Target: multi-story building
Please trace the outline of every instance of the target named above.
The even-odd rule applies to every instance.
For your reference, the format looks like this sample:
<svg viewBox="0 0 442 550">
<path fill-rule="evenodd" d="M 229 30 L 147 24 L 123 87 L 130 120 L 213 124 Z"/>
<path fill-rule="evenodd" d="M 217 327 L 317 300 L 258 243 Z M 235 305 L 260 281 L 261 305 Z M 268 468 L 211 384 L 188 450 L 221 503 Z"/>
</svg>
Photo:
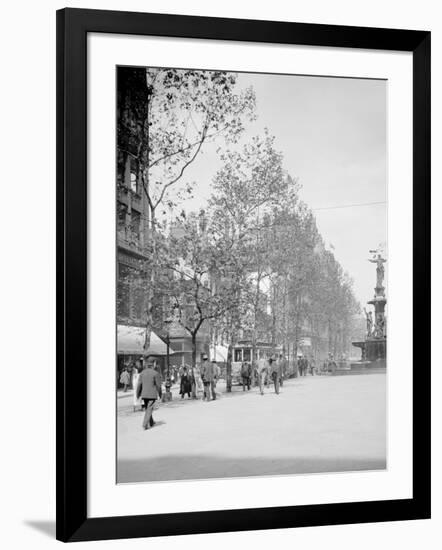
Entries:
<svg viewBox="0 0 442 550">
<path fill-rule="evenodd" d="M 126 327 L 145 328 L 147 320 L 147 298 L 149 294 L 149 247 L 151 243 L 149 202 L 143 187 L 142 173 L 139 160 L 140 144 L 145 137 L 142 126 L 146 123 L 148 95 L 146 80 L 146 70 L 141 68 L 118 67 L 117 116 L 118 126 L 117 161 L 117 210 L 117 322 L 120 327 L 124 327 L 120 334 L 128 334 Z M 158 289 L 154 289 L 153 322 L 152 330 L 165 341 L 170 337 L 171 355 L 171 364 L 180 365 L 191 362 L 191 337 L 182 326 L 175 322 L 170 323 L 170 309 L 167 296 L 162 295 Z M 203 324 L 197 338 L 197 351 L 199 356 L 208 350 L 207 339 L 208 328 Z M 129 360 L 127 354 L 119 359 L 120 367 Z"/>
<path fill-rule="evenodd" d="M 142 333 L 146 326 L 147 317 L 148 273 L 149 219 L 149 205 L 142 187 L 141 168 L 136 155 L 140 136 L 137 132 L 140 111 L 139 106 L 147 103 L 146 69 L 118 68 L 118 92 L 117 109 L 118 131 L 117 156 L 116 201 L 117 293 L 118 355 L 118 370 L 131 363 L 143 354 L 144 339 Z M 162 323 L 162 297 L 157 297 L 151 347 L 154 354 L 162 355 L 166 353 L 166 346 L 157 335 L 161 333 Z"/>
<path fill-rule="evenodd" d="M 118 323 L 130 324 L 141 326 L 146 322 L 146 288 L 148 260 L 146 253 L 149 236 L 147 200 L 140 191 L 135 179 L 136 175 L 133 170 L 130 157 L 127 157 L 124 173 L 120 177 L 120 181 L 117 190 L 117 315 Z"/>
<path fill-rule="evenodd" d="M 117 136 L 117 205 L 116 209 L 117 235 L 117 318 L 119 324 L 142 326 L 146 319 L 146 294 L 143 283 L 146 279 L 147 259 L 145 252 L 149 237 L 149 211 L 147 199 L 141 185 L 141 168 L 138 159 L 138 145 L 141 137 L 139 131 L 140 104 L 147 108 L 147 89 L 145 69 L 119 67 L 117 75 Z"/>
</svg>

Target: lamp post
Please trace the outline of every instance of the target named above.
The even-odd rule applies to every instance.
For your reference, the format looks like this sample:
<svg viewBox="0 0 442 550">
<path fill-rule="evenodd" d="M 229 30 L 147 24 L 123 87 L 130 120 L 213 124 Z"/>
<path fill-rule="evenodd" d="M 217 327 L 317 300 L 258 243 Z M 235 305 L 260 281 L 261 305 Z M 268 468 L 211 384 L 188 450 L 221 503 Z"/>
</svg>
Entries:
<svg viewBox="0 0 442 550">
<path fill-rule="evenodd" d="M 167 348 L 166 353 L 166 373 L 165 392 L 164 396 L 163 401 L 172 401 L 172 395 L 170 389 L 171 389 L 170 366 L 170 349 L 169 351 L 170 343 L 170 327 L 172 320 L 169 316 L 164 322 L 166 326 L 166 344 Z"/>
<path fill-rule="evenodd" d="M 167 348 L 167 354 L 166 358 L 167 366 L 167 376 L 168 386 L 166 383 L 166 391 L 168 387 L 170 389 L 171 384 L 170 383 L 170 357 L 169 353 L 170 339 L 169 333 L 168 331 L 166 340 Z"/>
</svg>

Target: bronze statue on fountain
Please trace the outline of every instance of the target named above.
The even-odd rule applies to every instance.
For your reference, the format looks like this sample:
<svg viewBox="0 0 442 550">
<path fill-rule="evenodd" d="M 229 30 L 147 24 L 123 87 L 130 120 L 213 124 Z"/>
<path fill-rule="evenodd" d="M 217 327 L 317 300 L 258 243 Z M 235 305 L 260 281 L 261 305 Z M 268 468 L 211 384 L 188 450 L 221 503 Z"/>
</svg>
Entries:
<svg viewBox="0 0 442 550">
<path fill-rule="evenodd" d="M 368 367 L 374 366 L 384 368 L 386 367 L 386 320 L 385 309 L 386 303 L 385 288 L 383 285 L 385 270 L 383 265 L 386 261 L 377 250 L 370 250 L 373 256 L 369 261 L 376 264 L 376 284 L 374 298 L 367 303 L 374 306 L 374 317 L 372 311 L 367 311 L 364 307 L 364 313 L 366 317 L 366 336 L 364 341 L 358 342 L 353 342 L 353 345 L 360 348 L 362 352 L 361 361 L 358 363 L 352 363 L 352 369 L 363 366 Z"/>
</svg>

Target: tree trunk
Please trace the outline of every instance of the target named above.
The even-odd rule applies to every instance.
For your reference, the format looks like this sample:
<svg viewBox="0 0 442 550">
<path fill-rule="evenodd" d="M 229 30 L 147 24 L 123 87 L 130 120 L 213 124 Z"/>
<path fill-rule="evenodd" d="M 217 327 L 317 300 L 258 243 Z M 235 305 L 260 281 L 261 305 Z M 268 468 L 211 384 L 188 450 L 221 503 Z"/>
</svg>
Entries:
<svg viewBox="0 0 442 550">
<path fill-rule="evenodd" d="M 196 336 L 196 332 L 192 332 L 191 336 L 192 348 L 192 398 L 196 400 L 196 380 L 195 376 L 196 360 L 197 355 Z"/>
<path fill-rule="evenodd" d="M 291 343 L 287 342 L 284 347 L 284 357 L 285 355 L 287 359 L 287 363 L 290 367 L 290 361 L 291 357 L 290 350 L 290 344 Z"/>
<path fill-rule="evenodd" d="M 197 350 L 196 339 L 196 334 L 194 331 L 191 336 L 192 350 L 192 368 L 195 369 L 196 367 Z"/>
<path fill-rule="evenodd" d="M 272 326 L 271 339 L 272 351 L 272 355 L 275 355 L 276 347 L 276 285 L 272 284 Z"/>
<path fill-rule="evenodd" d="M 294 370 L 293 370 L 295 378 L 297 378 L 299 374 L 298 370 L 297 359 L 297 347 L 296 338 L 295 341 L 292 346 L 293 348 L 293 354 L 292 352 L 293 360 L 293 364 Z"/>
<path fill-rule="evenodd" d="M 262 273 L 258 272 L 257 281 L 257 285 L 254 303 L 254 321 L 252 335 L 252 342 L 251 358 L 252 368 L 257 366 L 257 361 L 257 320 L 259 305 L 259 296 L 260 288 L 261 274 Z"/>
<path fill-rule="evenodd" d="M 328 319 L 328 354 L 332 353 L 332 324 L 330 319 Z"/>
<path fill-rule="evenodd" d="M 150 208 L 150 218 L 147 223 L 150 225 L 150 234 L 147 239 L 152 241 L 152 254 L 150 264 L 150 274 L 147 292 L 146 317 L 146 327 L 144 348 L 146 353 L 150 345 L 152 326 L 153 328 L 153 306 L 156 277 L 156 272 L 155 268 L 156 264 L 156 245 L 155 222 L 155 212 L 153 208 Z M 150 147 L 149 122 L 149 93 L 147 96 L 145 127 L 145 149 L 145 169 L 142 177 L 146 178 L 142 183 L 144 192 L 147 198 L 149 192 L 149 169 Z M 143 244 L 148 246 L 149 246 L 148 242 Z"/>
<path fill-rule="evenodd" d="M 151 232 L 152 246 L 152 260 L 150 263 L 150 274 L 147 292 L 146 315 L 146 324 L 145 337 L 144 348 L 146 353 L 150 345 L 152 326 L 153 328 L 153 320 L 154 294 L 156 278 L 156 271 L 155 267 L 156 257 L 156 239 L 154 231 Z"/>
<path fill-rule="evenodd" d="M 232 329 L 228 350 L 226 368 L 226 391 L 231 393 L 232 389 L 232 365 L 233 357 L 234 337 L 234 333 Z"/>
<path fill-rule="evenodd" d="M 283 338 L 284 346 L 283 350 L 284 356 L 287 356 L 287 361 L 290 366 L 290 343 L 289 339 L 288 314 L 287 285 L 287 277 L 285 278 L 284 289 L 283 312 L 284 318 L 283 323 L 284 331 Z"/>
<path fill-rule="evenodd" d="M 294 357 L 296 361 L 297 356 L 299 337 L 299 311 L 297 311 L 295 317 L 295 332 L 294 337 L 295 335 L 294 342 Z"/>
</svg>

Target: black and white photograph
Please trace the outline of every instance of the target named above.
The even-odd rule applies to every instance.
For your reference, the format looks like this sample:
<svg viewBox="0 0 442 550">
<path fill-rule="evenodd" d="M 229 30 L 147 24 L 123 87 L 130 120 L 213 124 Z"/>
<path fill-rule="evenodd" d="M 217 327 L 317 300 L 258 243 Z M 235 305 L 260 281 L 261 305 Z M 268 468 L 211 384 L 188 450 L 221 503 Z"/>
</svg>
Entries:
<svg viewBox="0 0 442 550">
<path fill-rule="evenodd" d="M 238 72 L 184 68 L 118 66 L 117 70 L 115 215 L 116 223 L 116 336 L 117 484 L 131 483 L 387 470 L 387 340 L 388 328 L 387 153 L 387 80 Z"/>
<path fill-rule="evenodd" d="M 2 36 L 2 127 L 3 177 L 2 362 L 2 549 L 53 550 L 64 542 L 129 550 L 148 544 L 149 550 L 253 549 L 351 550 L 439 548 L 442 531 L 442 445 L 442 373 L 438 343 L 442 329 L 442 215 L 442 154 L 442 25 L 437 2 L 402 3 L 374 0 L 368 5 L 348 0 L 207 2 L 202 0 L 46 1 L 4 4 Z"/>
</svg>

